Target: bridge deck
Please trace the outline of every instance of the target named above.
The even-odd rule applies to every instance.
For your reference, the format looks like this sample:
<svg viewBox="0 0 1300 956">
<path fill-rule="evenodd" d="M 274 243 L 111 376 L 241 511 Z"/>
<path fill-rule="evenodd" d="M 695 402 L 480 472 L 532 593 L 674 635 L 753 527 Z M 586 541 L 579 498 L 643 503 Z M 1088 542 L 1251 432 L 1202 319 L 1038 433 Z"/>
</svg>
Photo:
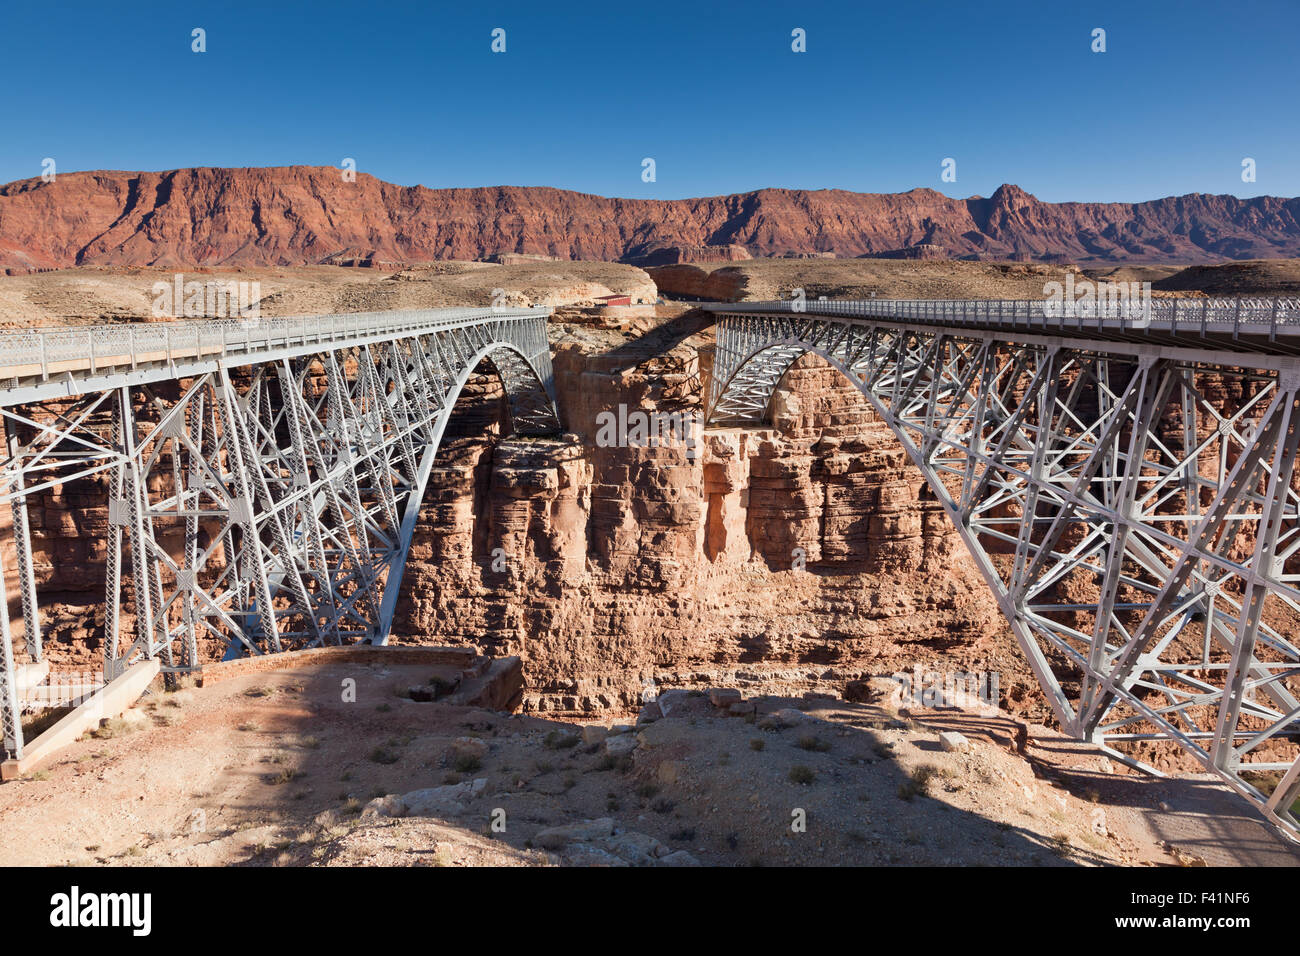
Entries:
<svg viewBox="0 0 1300 956">
<path fill-rule="evenodd" d="M 0 408 L 124 384 L 137 384 L 211 371 L 219 362 L 231 366 L 273 361 L 306 353 L 524 317 L 550 315 L 550 308 L 457 308 L 299 316 L 264 319 L 199 320 L 29 329 L 0 332 Z"/>
<path fill-rule="evenodd" d="M 1103 302 L 1095 306 L 1040 300 L 908 300 L 886 299 L 846 300 L 788 300 L 704 304 L 706 310 L 721 314 L 733 313 L 753 315 L 790 314 L 868 320 L 879 319 L 912 325 L 953 327 L 1004 334 L 1027 333 L 1114 342 L 1206 347 L 1218 350 L 1300 356 L 1300 298 L 1158 298 L 1148 302 Z"/>
</svg>

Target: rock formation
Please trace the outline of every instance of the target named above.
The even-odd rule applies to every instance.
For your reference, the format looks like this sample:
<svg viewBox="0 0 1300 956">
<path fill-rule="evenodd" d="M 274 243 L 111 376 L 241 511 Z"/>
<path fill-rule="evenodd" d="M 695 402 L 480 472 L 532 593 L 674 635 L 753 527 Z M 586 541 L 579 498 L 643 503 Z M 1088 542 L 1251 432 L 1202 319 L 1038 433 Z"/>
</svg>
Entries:
<svg viewBox="0 0 1300 956">
<path fill-rule="evenodd" d="M 694 445 L 608 446 L 599 441 L 598 415 L 611 410 L 697 410 L 701 384 L 696 361 L 697 333 L 676 345 L 649 340 L 599 354 L 562 338 L 556 344 L 557 385 L 568 434 L 559 441 L 484 440 L 480 425 L 500 412 L 491 389 L 483 391 L 450 444 L 426 501 L 398 612 L 402 640 L 474 643 L 495 654 L 521 654 L 526 666 L 525 710 L 572 714 L 635 708 L 642 692 L 652 687 L 727 684 L 799 691 L 837 686 L 861 675 L 905 669 L 914 661 L 950 661 L 953 667 L 1007 672 L 1002 682 L 1026 693 L 1029 707 L 1039 699 L 990 595 L 903 452 L 850 383 L 815 357 L 806 357 L 788 374 L 776 402 L 773 428 L 711 431 Z"/>
</svg>

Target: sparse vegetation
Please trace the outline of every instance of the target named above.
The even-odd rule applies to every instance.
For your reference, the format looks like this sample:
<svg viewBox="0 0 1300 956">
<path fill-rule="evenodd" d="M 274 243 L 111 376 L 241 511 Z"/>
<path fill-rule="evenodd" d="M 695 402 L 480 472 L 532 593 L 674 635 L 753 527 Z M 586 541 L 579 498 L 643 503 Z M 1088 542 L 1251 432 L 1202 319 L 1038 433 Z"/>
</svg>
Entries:
<svg viewBox="0 0 1300 956">
<path fill-rule="evenodd" d="M 904 781 L 898 788 L 898 796 L 902 799 L 909 801 L 919 795 L 927 795 L 932 779 L 941 773 L 938 768 L 928 763 L 917 767 L 913 770 L 908 780 Z"/>
<path fill-rule="evenodd" d="M 452 763 L 453 769 L 460 774 L 473 773 L 481 769 L 482 763 L 481 759 L 476 755 L 469 753 L 457 753 L 454 757 Z"/>
<path fill-rule="evenodd" d="M 809 785 L 815 780 L 815 772 L 810 768 L 804 765 L 795 765 L 790 768 L 788 775 L 790 782 L 800 785 Z"/>
<path fill-rule="evenodd" d="M 547 733 L 543 740 L 543 744 L 547 749 L 556 750 L 571 748 L 577 746 L 580 742 L 580 738 L 575 734 L 552 730 Z"/>
<path fill-rule="evenodd" d="M 91 736 L 100 739 L 108 739 L 134 732 L 139 729 L 139 725 L 119 718 L 103 721 L 100 726 L 91 732 Z"/>
</svg>

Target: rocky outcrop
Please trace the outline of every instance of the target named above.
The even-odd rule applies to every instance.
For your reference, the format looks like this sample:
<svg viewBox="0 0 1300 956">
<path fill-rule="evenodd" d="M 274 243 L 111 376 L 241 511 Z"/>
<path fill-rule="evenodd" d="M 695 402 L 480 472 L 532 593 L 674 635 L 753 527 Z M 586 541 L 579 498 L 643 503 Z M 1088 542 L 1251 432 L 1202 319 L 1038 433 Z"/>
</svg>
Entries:
<svg viewBox="0 0 1300 956">
<path fill-rule="evenodd" d="M 656 243 L 644 250 L 632 250 L 625 257 L 625 261 L 643 267 L 660 266 L 687 263 L 722 262 L 727 261 L 743 261 L 753 258 L 743 245 L 736 244 L 693 246 L 670 245 Z"/>
<path fill-rule="evenodd" d="M 911 666 L 913 660 L 951 659 L 972 670 L 1024 671 L 991 598 L 914 469 L 855 389 L 819 359 L 805 358 L 787 375 L 777 399 L 773 428 L 711 431 L 693 446 L 632 447 L 600 441 L 599 415 L 620 410 L 696 410 L 702 384 L 696 363 L 697 336 L 671 347 L 598 353 L 561 340 L 555 349 L 557 383 L 568 435 L 557 441 L 487 441 L 466 436 L 450 443 L 423 512 L 398 614 L 401 640 L 473 643 L 494 654 L 519 654 L 525 666 L 525 710 L 568 714 L 635 709 L 649 687 L 723 685 L 800 691 Z"/>
<path fill-rule="evenodd" d="M 174 267 L 338 263 L 377 265 L 507 255 L 614 261 L 662 257 L 671 264 L 715 257 L 833 254 L 841 257 L 942 255 L 955 258 L 1097 261 L 1184 262 L 1300 256 L 1300 199 L 1194 194 L 1139 203 L 1044 203 L 1013 185 L 1003 185 L 989 198 L 952 199 L 929 188 L 894 194 L 768 189 L 742 194 L 682 200 L 614 199 L 543 187 L 494 187 L 437 190 L 393 185 L 361 173 L 348 182 L 337 168 L 297 166 L 253 169 L 204 168 L 154 172 L 101 171 L 60 174 L 56 181 L 22 180 L 0 187 L 0 270 L 22 272 L 89 264 Z"/>
</svg>

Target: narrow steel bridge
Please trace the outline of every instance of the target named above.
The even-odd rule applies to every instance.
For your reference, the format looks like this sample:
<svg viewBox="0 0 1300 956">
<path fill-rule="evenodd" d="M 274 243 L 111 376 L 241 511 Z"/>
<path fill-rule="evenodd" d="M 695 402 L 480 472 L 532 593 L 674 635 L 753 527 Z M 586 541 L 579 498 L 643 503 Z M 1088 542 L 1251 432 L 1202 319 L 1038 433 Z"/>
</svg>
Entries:
<svg viewBox="0 0 1300 956">
<path fill-rule="evenodd" d="M 1175 744 L 1254 803 L 1284 834 L 1300 837 L 1300 647 L 1300 497 L 1295 466 L 1300 427 L 1300 300 L 1155 300 L 1146 308 L 1070 308 L 1040 301 L 798 301 L 705 305 L 718 316 L 708 402 L 709 425 L 760 425 L 785 371 L 804 353 L 814 352 L 848 377 L 892 429 L 951 519 L 996 598 L 1063 728 L 1127 763 L 1150 771 L 1154 753 Z"/>
<path fill-rule="evenodd" d="M 544 309 L 461 308 L 250 320 L 202 321 L 32 330 L 0 334 L 0 415 L 4 426 L 0 502 L 11 513 L 24 649 L 31 662 L 16 670 L 8 600 L 0 600 L 0 703 L 5 749 L 11 758 L 22 758 L 21 701 L 26 671 L 44 660 L 28 500 L 70 485 L 101 500 L 107 516 L 103 679 L 110 680 L 134 659 L 160 659 L 165 671 L 184 671 L 200 665 L 200 641 L 239 654 L 352 642 L 384 643 L 391 627 L 412 534 L 440 441 L 460 390 L 483 360 L 503 384 L 514 434 L 535 435 L 559 431 Z M 0 596 L 10 594 L 0 561 Z"/>
</svg>

